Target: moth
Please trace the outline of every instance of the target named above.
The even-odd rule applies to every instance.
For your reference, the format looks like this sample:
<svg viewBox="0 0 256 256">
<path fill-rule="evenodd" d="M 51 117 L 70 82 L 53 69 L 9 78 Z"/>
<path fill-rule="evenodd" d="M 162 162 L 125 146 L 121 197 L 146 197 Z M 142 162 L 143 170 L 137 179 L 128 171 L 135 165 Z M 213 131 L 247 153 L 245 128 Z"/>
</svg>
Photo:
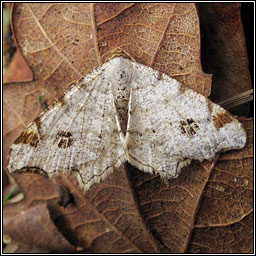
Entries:
<svg viewBox="0 0 256 256">
<path fill-rule="evenodd" d="M 246 142 L 246 133 L 240 122 L 225 110 L 205 97 L 181 84 L 176 80 L 151 68 L 122 57 L 115 57 L 82 79 L 67 90 L 62 98 L 44 112 L 22 132 L 11 147 L 8 166 L 10 172 L 36 171 L 51 177 L 64 173 L 75 173 L 82 188 L 87 191 L 92 184 L 99 182 L 104 179 L 116 168 L 126 161 L 132 164 L 143 172 L 160 174 L 163 179 L 175 178 L 179 176 L 181 168 L 190 164 L 192 159 L 202 161 L 206 159 L 213 159 L 217 152 L 243 148 Z"/>
</svg>

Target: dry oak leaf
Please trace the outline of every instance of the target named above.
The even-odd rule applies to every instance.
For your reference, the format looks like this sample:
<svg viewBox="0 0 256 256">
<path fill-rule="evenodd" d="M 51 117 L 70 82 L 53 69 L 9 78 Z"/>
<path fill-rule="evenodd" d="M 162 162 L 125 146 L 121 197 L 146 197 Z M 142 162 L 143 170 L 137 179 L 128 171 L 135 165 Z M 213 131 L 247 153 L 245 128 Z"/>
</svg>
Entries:
<svg viewBox="0 0 256 256">
<path fill-rule="evenodd" d="M 138 61 L 161 71 L 206 96 L 210 94 L 210 76 L 202 72 L 200 61 L 200 32 L 195 4 L 130 4 L 126 3 L 76 4 L 33 4 L 15 4 L 12 13 L 12 25 L 16 41 L 34 74 L 34 81 L 30 83 L 12 84 L 4 87 L 4 123 L 5 157 L 11 144 L 28 123 L 40 113 L 40 105 L 36 98 L 43 94 L 49 103 L 60 96 L 69 85 L 106 61 L 114 49 L 122 48 Z M 195 162 L 188 168 L 184 169 L 179 179 L 172 180 L 169 187 L 158 177 L 140 172 L 129 165 L 120 167 L 103 182 L 94 185 L 84 196 L 79 189 L 76 179 L 63 175 L 53 182 L 38 175 L 29 173 L 14 176 L 26 195 L 25 201 L 17 205 L 25 209 L 32 207 L 34 202 L 46 201 L 55 224 L 64 236 L 75 246 L 80 246 L 88 252 L 177 252 L 184 252 L 188 251 L 200 200 L 206 187 L 211 173 L 215 171 L 217 160 L 212 163 L 206 162 L 202 164 Z M 64 208 L 58 205 L 58 186 L 64 184 L 72 195 L 74 200 Z M 8 206 L 10 211 L 12 206 Z"/>
</svg>

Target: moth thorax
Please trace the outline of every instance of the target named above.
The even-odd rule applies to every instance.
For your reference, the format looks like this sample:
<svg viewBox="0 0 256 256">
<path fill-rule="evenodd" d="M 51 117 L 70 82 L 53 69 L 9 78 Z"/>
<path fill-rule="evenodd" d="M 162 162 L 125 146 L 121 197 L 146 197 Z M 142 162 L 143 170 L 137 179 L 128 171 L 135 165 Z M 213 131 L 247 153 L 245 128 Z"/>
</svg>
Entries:
<svg viewBox="0 0 256 256">
<path fill-rule="evenodd" d="M 120 82 L 118 85 L 113 88 L 114 100 L 117 111 L 118 116 L 121 128 L 122 131 L 125 136 L 126 133 L 127 124 L 128 118 L 128 108 L 130 93 L 130 84 L 127 84 Z"/>
</svg>

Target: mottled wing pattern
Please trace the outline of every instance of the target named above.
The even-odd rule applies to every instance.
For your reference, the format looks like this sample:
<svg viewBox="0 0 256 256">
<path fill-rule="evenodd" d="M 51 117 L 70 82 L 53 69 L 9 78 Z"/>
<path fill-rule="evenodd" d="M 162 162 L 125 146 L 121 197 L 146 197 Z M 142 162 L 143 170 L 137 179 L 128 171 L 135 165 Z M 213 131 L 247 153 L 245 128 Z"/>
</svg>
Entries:
<svg viewBox="0 0 256 256">
<path fill-rule="evenodd" d="M 134 78 L 131 87 L 131 98 L 129 106 L 129 111 L 128 124 L 125 142 L 126 144 L 126 153 L 128 161 L 143 171 L 152 173 L 153 171 L 160 174 L 164 178 L 178 177 L 181 168 L 189 164 L 193 158 L 201 161 L 205 159 L 212 159 L 217 152 L 237 148 L 242 148 L 246 140 L 246 134 L 239 122 L 222 108 L 211 102 L 205 97 L 182 85 L 177 81 L 150 68 L 134 62 Z"/>
<path fill-rule="evenodd" d="M 123 146 L 118 132 L 115 108 L 113 106 L 113 96 L 111 91 L 111 87 L 104 78 L 104 65 L 84 78 L 65 93 L 64 97 L 52 106 L 36 120 L 30 124 L 26 130 L 17 138 L 10 151 L 8 169 L 12 172 L 26 170 L 37 170 L 50 176 L 57 175 L 61 172 L 67 173 L 76 172 L 81 186 L 86 190 L 94 183 L 103 179 L 116 167 L 125 161 Z"/>
<path fill-rule="evenodd" d="M 207 159 L 212 159 L 217 152 L 242 148 L 246 142 L 246 134 L 240 123 L 234 117 L 219 106 L 213 103 L 206 98 L 182 85 L 177 81 L 149 67 L 121 58 L 112 60 L 85 77 L 65 93 L 64 97 L 51 107 L 36 120 L 17 138 L 10 151 L 8 168 L 10 172 L 34 170 L 44 173 L 51 177 L 63 173 L 76 173 L 81 186 L 87 191 L 92 184 L 103 180 L 116 167 L 127 160 L 144 172 L 158 173 L 164 178 L 178 177 L 181 168 L 189 164 L 193 158 L 200 161 Z M 128 106 L 128 122 L 126 117 Z M 126 130 L 125 138 L 122 132 Z"/>
</svg>

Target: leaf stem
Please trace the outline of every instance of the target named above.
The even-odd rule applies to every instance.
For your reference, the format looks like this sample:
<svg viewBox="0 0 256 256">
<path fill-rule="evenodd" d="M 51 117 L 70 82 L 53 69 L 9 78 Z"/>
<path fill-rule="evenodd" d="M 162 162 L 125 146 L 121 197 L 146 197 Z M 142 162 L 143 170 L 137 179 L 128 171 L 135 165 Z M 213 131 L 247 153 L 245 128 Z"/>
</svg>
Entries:
<svg viewBox="0 0 256 256">
<path fill-rule="evenodd" d="M 244 92 L 233 97 L 227 99 L 217 103 L 219 104 L 219 105 L 226 109 L 230 109 L 239 105 L 249 102 L 253 100 L 253 89 L 251 89 Z"/>
</svg>

